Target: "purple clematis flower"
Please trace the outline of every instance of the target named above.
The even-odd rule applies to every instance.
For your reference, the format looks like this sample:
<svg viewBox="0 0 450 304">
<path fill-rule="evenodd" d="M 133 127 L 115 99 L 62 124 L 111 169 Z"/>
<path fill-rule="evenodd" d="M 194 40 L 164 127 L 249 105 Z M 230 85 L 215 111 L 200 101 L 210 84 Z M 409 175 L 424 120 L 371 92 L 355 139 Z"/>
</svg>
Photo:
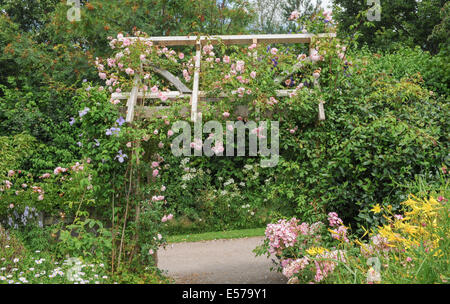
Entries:
<svg viewBox="0 0 450 304">
<path fill-rule="evenodd" d="M 90 108 L 86 107 L 81 111 L 79 111 L 79 114 L 80 118 L 87 114 L 90 110 Z"/>
<path fill-rule="evenodd" d="M 127 158 L 127 155 L 122 153 L 122 150 L 119 150 L 118 153 L 118 155 L 116 155 L 116 158 L 118 158 L 118 160 L 121 164 L 122 163 L 124 162 L 124 158 Z"/>
<path fill-rule="evenodd" d="M 117 128 L 113 127 L 111 128 L 106 130 L 106 135 L 108 135 L 109 136 L 115 134 L 113 135 L 118 135 L 120 131 L 120 128 Z"/>
<path fill-rule="evenodd" d="M 99 145 L 100 147 L 100 143 L 98 139 L 94 139 L 94 140 L 96 144 L 94 145 L 98 147 Z"/>
<path fill-rule="evenodd" d="M 118 126 L 122 126 L 125 122 L 125 119 L 121 116 L 122 117 L 118 117 L 120 118 L 115 121 L 120 125 Z"/>
<path fill-rule="evenodd" d="M 69 122 L 70 125 L 72 126 L 76 121 L 74 117 L 71 117 L 70 121 Z"/>
</svg>

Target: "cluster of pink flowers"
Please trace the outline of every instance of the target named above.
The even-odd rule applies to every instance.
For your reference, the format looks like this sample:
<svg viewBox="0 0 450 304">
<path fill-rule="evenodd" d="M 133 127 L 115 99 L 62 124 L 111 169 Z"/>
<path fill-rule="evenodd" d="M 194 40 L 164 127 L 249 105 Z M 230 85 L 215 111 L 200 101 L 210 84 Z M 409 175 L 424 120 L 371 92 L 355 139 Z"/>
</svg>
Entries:
<svg viewBox="0 0 450 304">
<path fill-rule="evenodd" d="M 66 168 L 58 167 L 54 169 L 54 175 L 58 175 L 58 174 L 63 172 L 67 172 L 68 169 Z"/>
<path fill-rule="evenodd" d="M 46 173 L 44 174 L 38 178 L 43 179 L 50 178 L 51 176 L 51 174 L 50 173 Z"/>
<path fill-rule="evenodd" d="M 288 221 L 284 219 L 279 221 L 275 224 L 268 224 L 264 234 L 269 241 L 269 252 L 273 254 L 281 254 L 282 249 L 293 246 L 296 244 L 299 231 L 301 230 L 300 225 L 298 225 L 299 219 L 293 218 Z"/>
<path fill-rule="evenodd" d="M 299 18 L 300 14 L 298 11 L 294 10 L 295 11 L 291 12 L 291 14 L 289 18 L 287 19 L 290 20 L 295 20 Z"/>
<path fill-rule="evenodd" d="M 343 224 L 343 221 L 339 218 L 337 213 L 335 212 L 332 212 L 328 213 L 328 218 L 329 224 L 331 227 L 335 227 L 339 226 Z"/>
<path fill-rule="evenodd" d="M 295 274 L 299 273 L 302 270 L 308 265 L 310 261 L 308 257 L 304 257 L 299 259 L 293 260 L 289 259 L 291 260 L 283 266 L 283 268 L 282 272 L 285 277 L 290 278 Z"/>
<path fill-rule="evenodd" d="M 76 162 L 74 166 L 71 166 L 71 169 L 75 172 L 81 171 L 84 170 L 84 165 L 79 163 L 80 162 Z"/>
<path fill-rule="evenodd" d="M 376 234 L 370 238 L 370 243 L 368 244 L 362 244 L 361 247 L 361 252 L 365 257 L 369 257 L 375 254 L 384 253 L 386 253 L 392 250 L 392 248 L 389 243 L 388 239 L 378 234 Z"/>
<path fill-rule="evenodd" d="M 32 189 L 34 193 L 38 193 L 39 194 L 38 199 L 40 201 L 42 201 L 44 199 L 44 195 L 45 193 L 41 187 L 36 186 L 32 186 L 31 189 Z"/>
<path fill-rule="evenodd" d="M 173 214 L 168 214 L 170 215 L 164 215 L 162 219 L 161 220 L 162 222 L 166 222 L 172 220 L 173 218 Z"/>
<path fill-rule="evenodd" d="M 152 199 L 153 202 L 160 201 L 164 200 L 165 197 L 163 196 L 153 196 Z"/>
<path fill-rule="evenodd" d="M 326 278 L 329 274 L 333 272 L 336 266 L 338 261 L 345 263 L 346 261 L 344 254 L 344 251 L 340 250 L 335 250 L 330 252 L 328 251 L 325 252 L 316 256 L 316 260 L 314 261 L 316 272 L 314 279 L 317 282 L 319 282 Z"/>
<path fill-rule="evenodd" d="M 330 212 L 328 215 L 329 226 L 333 227 L 337 227 L 337 229 L 334 229 L 330 230 L 331 234 L 334 239 L 340 240 L 345 242 L 349 242 L 348 238 L 347 237 L 347 227 L 343 225 L 343 221 L 339 218 L 337 213 L 335 212 Z"/>
</svg>

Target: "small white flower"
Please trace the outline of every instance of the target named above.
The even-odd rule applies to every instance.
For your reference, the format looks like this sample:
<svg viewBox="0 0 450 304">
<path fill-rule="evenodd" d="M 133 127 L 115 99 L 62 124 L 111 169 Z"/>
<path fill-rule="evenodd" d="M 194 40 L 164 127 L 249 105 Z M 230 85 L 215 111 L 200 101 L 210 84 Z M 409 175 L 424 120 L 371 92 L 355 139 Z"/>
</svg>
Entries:
<svg viewBox="0 0 450 304">
<path fill-rule="evenodd" d="M 16 257 L 13 261 L 14 263 L 18 263 L 19 261 L 18 257 L 17 259 Z"/>
<path fill-rule="evenodd" d="M 28 283 L 29 282 L 25 279 L 27 278 L 21 277 L 20 276 L 19 280 L 24 283 Z"/>
</svg>

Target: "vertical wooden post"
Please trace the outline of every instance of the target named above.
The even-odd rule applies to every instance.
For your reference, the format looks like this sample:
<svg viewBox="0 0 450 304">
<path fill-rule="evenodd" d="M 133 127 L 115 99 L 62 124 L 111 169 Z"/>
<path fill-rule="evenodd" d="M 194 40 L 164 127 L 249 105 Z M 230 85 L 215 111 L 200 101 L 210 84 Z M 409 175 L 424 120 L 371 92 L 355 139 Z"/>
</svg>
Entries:
<svg viewBox="0 0 450 304">
<path fill-rule="evenodd" d="M 193 88 L 191 102 L 191 120 L 194 122 L 198 121 L 197 120 L 197 107 L 198 103 L 199 81 L 199 76 L 201 65 L 201 40 L 199 39 L 196 44 L 196 55 L 195 68 L 193 84 Z"/>
<path fill-rule="evenodd" d="M 138 93 L 138 86 L 140 78 L 136 75 L 134 79 L 134 85 L 131 92 L 130 96 L 127 103 L 127 111 L 126 122 L 132 122 L 134 118 L 134 108 L 136 104 Z"/>
<path fill-rule="evenodd" d="M 324 101 L 322 100 L 319 101 L 318 110 L 318 117 L 319 121 L 324 121 L 325 119 L 324 105 Z M 318 88 L 320 91 L 320 86 L 319 82 L 317 78 L 314 78 L 314 87 Z M 313 53 L 313 51 L 314 49 L 310 47 L 309 51 L 310 57 Z"/>
<path fill-rule="evenodd" d="M 261 112 L 259 107 L 257 107 L 256 106 L 255 111 L 257 115 L 258 121 L 260 118 L 260 112 Z M 257 44 L 257 38 L 253 38 L 252 41 L 253 44 Z M 257 60 L 257 51 L 255 51 L 253 58 L 255 60 Z M 247 109 L 249 108 L 247 107 L 246 107 Z"/>
</svg>

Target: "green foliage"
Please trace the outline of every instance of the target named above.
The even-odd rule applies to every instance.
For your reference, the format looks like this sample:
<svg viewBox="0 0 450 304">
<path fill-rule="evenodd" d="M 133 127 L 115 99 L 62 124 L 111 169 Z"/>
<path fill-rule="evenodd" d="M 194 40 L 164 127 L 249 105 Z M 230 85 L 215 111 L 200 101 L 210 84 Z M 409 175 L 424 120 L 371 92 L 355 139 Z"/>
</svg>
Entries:
<svg viewBox="0 0 450 304">
<path fill-rule="evenodd" d="M 405 45 L 412 47 L 416 45 L 435 54 L 439 52 L 439 44 L 445 41 L 446 37 L 439 38 L 435 36 L 430 36 L 436 26 L 442 22 L 442 18 L 439 13 L 447 1 L 443 0 L 426 0 L 422 1 L 408 0 L 381 1 L 381 20 L 377 21 L 367 22 L 366 12 L 374 6 L 369 4 L 362 0 L 337 0 L 333 2 L 336 13 L 336 18 L 339 22 L 339 29 L 341 33 L 349 36 L 353 34 L 351 26 L 355 23 L 355 19 L 360 18 L 358 30 L 361 34 L 357 39 L 362 44 L 367 43 L 372 49 L 379 50 L 390 50 L 403 47 Z"/>
<path fill-rule="evenodd" d="M 25 133 L 24 133 L 13 136 L 1 136 L 0 139 L 0 175 L 6 175 L 8 170 L 16 170 L 25 167 L 30 157 L 35 153 L 37 146 L 35 138 Z"/>
<path fill-rule="evenodd" d="M 73 223 L 64 227 L 55 227 L 53 233 L 59 233 L 59 238 L 55 249 L 55 255 L 58 257 L 63 257 L 67 256 L 74 257 L 81 257 L 92 261 L 105 262 L 110 255 L 112 243 L 111 242 L 111 233 L 108 228 L 103 227 L 103 223 L 101 221 L 88 218 L 81 220 L 78 217 Z"/>
</svg>

